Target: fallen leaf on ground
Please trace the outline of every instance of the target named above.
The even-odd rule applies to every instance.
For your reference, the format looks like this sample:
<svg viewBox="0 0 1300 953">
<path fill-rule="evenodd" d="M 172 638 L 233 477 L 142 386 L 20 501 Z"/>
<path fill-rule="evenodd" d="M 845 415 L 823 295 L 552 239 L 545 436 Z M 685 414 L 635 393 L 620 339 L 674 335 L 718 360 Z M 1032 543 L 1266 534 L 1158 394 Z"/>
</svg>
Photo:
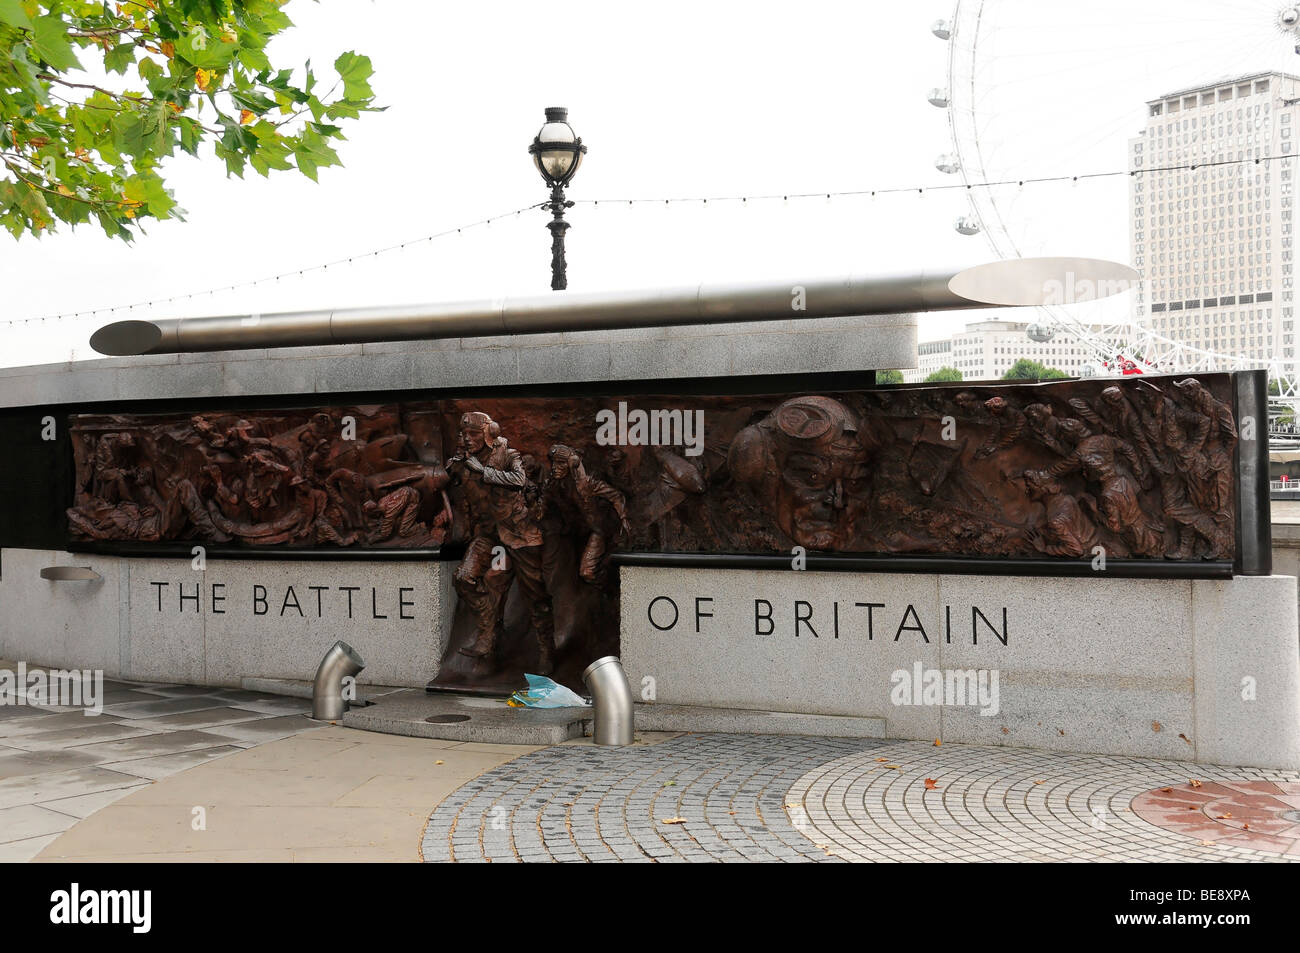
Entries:
<svg viewBox="0 0 1300 953">
<path fill-rule="evenodd" d="M 925 789 L 930 790 L 939 790 L 936 779 L 926 778 L 924 781 Z"/>
<path fill-rule="evenodd" d="M 933 745 L 937 747 L 942 745 L 942 743 L 940 739 L 936 738 Z"/>
<path fill-rule="evenodd" d="M 900 766 L 895 764 L 887 764 L 883 766 L 888 769 L 900 770 Z"/>
<path fill-rule="evenodd" d="M 1192 779 L 1187 783 L 1193 788 L 1198 788 L 1202 787 L 1202 782 L 1196 779 Z"/>
<path fill-rule="evenodd" d="M 687 819 L 683 817 L 675 817 L 671 818 L 661 819 L 661 822 L 668 825 L 675 825 L 684 824 Z"/>
<path fill-rule="evenodd" d="M 1229 812 L 1216 815 L 1217 819 L 1228 819 L 1232 817 L 1232 813 Z"/>
<path fill-rule="evenodd" d="M 434 763 L 437 765 L 441 765 L 445 763 L 443 760 L 438 760 Z"/>
<path fill-rule="evenodd" d="M 1153 731 L 1158 732 L 1162 730 L 1162 724 L 1158 721 L 1152 721 L 1152 727 Z"/>
<path fill-rule="evenodd" d="M 1191 740 L 1184 734 L 1180 733 L 1178 737 L 1186 742 L 1186 743 L 1191 744 Z"/>
<path fill-rule="evenodd" d="M 1045 781 L 1043 780 L 1035 780 L 1034 779 L 1033 784 L 1038 785 L 1045 783 Z"/>
<path fill-rule="evenodd" d="M 887 762 L 888 758 L 879 758 L 875 759 L 875 761 L 880 763 Z"/>
<path fill-rule="evenodd" d="M 1243 830 L 1250 830 L 1250 827 L 1248 823 L 1243 823 Z"/>
<path fill-rule="evenodd" d="M 1007 727 L 1003 726 L 1001 728 L 1001 732 L 1004 734 L 1009 734 L 1009 730 Z"/>
<path fill-rule="evenodd" d="M 1160 793 L 1171 794 L 1173 791 L 1172 787 L 1165 787 L 1160 789 Z"/>
</svg>

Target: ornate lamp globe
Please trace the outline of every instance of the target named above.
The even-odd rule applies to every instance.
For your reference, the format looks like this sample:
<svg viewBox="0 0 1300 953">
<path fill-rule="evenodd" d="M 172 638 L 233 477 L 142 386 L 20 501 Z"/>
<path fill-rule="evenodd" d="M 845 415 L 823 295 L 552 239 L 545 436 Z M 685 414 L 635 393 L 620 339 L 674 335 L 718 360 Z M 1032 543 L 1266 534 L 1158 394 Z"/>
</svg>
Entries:
<svg viewBox="0 0 1300 953">
<path fill-rule="evenodd" d="M 545 110 L 546 120 L 529 148 L 535 164 L 547 185 L 553 188 L 566 186 L 576 173 L 587 150 L 567 120 L 567 107 L 550 107 Z"/>
</svg>

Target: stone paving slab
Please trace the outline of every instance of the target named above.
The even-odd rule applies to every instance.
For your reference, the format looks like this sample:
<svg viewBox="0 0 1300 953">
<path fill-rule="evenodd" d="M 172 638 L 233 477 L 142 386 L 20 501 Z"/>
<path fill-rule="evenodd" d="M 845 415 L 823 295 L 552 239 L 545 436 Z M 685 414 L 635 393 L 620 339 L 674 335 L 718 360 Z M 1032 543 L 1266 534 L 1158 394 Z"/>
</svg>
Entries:
<svg viewBox="0 0 1300 953">
<path fill-rule="evenodd" d="M 39 706 L 33 705 L 8 705 L 0 707 L 0 735 L 5 734 L 10 727 L 18 720 L 30 718 L 51 717 L 52 713 Z"/>
<path fill-rule="evenodd" d="M 77 748 L 102 757 L 104 763 L 110 763 L 160 757 L 195 750 L 228 746 L 233 739 L 219 733 L 194 730 L 149 732 L 142 735 L 92 744 L 78 745 Z"/>
<path fill-rule="evenodd" d="M 107 722 L 87 717 L 80 725 L 49 731 L 41 731 L 7 739 L 10 745 L 27 751 L 38 752 L 64 749 L 75 746 L 91 745 L 98 742 L 104 742 L 153 734 L 148 729 L 126 722 Z"/>
<path fill-rule="evenodd" d="M 82 710 L 54 713 L 24 706 L 0 707 L 0 743 L 14 747 L 14 739 L 21 736 L 64 729 L 74 729 L 89 725 L 117 723 L 124 721 L 120 717 L 108 714 L 88 715 Z"/>
<path fill-rule="evenodd" d="M 212 735 L 219 734 L 223 740 L 215 743 L 226 744 L 232 739 L 238 744 L 261 743 L 274 740 L 304 731 L 320 727 L 320 724 L 311 720 L 305 712 L 301 714 L 273 714 L 258 720 L 223 724 L 213 729 Z"/>
<path fill-rule="evenodd" d="M 261 712 L 234 707 L 218 707 L 158 716 L 148 719 L 148 727 L 153 730 L 179 731 L 184 730 L 206 728 L 247 721 L 265 719 L 267 715 Z"/>
<path fill-rule="evenodd" d="M 171 697 L 159 696 L 154 700 L 142 702 L 130 702 L 104 706 L 104 713 L 129 719 L 145 719 L 164 714 L 173 714 L 222 706 L 223 702 L 208 695 L 196 696 Z"/>
<path fill-rule="evenodd" d="M 91 753 L 69 749 L 59 751 L 25 752 L 0 756 L 0 780 L 88 766 L 96 764 L 102 760 Z"/>
</svg>

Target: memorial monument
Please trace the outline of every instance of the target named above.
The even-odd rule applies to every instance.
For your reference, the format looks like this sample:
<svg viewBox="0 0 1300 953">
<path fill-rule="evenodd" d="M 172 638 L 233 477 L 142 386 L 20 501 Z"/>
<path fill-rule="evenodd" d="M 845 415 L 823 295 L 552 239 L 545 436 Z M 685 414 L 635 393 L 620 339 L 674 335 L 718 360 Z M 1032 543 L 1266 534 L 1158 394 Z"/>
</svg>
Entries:
<svg viewBox="0 0 1300 953">
<path fill-rule="evenodd" d="M 524 672 L 547 673 L 580 690 L 579 673 L 597 656 L 622 654 L 651 726 L 708 727 L 699 709 L 808 715 L 809 730 L 980 741 L 1300 766 L 1300 694 L 1294 578 L 1270 576 L 1263 372 L 1111 379 L 880 387 L 823 374 L 771 391 L 735 378 L 411 389 L 366 394 L 363 401 L 213 396 L 184 403 L 34 407 L 5 418 L 10 429 L 50 416 L 64 438 L 46 450 L 71 456 L 60 508 L 47 491 L 9 502 L 72 552 L 150 564 L 198 557 L 255 566 L 263 559 L 352 560 L 375 567 L 372 586 L 245 580 L 206 584 L 172 577 L 128 584 L 133 626 L 138 601 L 164 615 L 179 593 L 178 612 L 311 621 L 343 613 L 359 630 L 413 620 L 417 628 L 381 637 L 393 656 L 417 639 L 431 689 L 500 695 L 520 686 Z M 1129 269 L 1084 259 L 1007 262 L 941 275 L 632 294 L 277 316 L 123 322 L 99 330 L 92 342 L 105 353 L 164 353 L 786 319 L 801 290 L 811 317 L 1038 303 L 1054 279 L 1124 280 Z M 1002 701 L 979 712 L 946 702 L 920 704 L 926 671 L 999 672 Z M 1241 711 L 1229 695 L 1242 677 L 1270 682 L 1262 704 Z M 252 646 L 205 679 L 253 675 L 264 650 Z M 897 672 L 916 670 L 917 701 L 899 702 Z M 401 586 L 404 572 L 429 564 L 435 578 Z M 1087 729 L 1057 725 L 1073 703 Z"/>
</svg>

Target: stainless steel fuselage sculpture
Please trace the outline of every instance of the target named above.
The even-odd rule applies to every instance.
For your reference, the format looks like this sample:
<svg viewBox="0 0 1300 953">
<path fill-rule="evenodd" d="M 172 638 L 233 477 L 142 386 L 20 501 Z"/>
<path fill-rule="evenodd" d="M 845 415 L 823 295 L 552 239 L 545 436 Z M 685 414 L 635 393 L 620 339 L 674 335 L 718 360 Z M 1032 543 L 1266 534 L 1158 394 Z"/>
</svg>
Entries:
<svg viewBox="0 0 1300 953">
<path fill-rule="evenodd" d="M 517 334 L 881 314 L 981 308 L 1056 305 L 1105 297 L 1136 287 L 1140 276 L 1126 265 L 1088 258 L 1037 258 L 995 262 L 964 269 L 929 270 L 893 275 L 852 275 L 832 279 L 711 285 L 621 292 L 571 293 L 483 301 L 247 315 L 120 321 L 101 328 L 91 336 L 91 345 L 100 353 L 112 356 L 362 343 Z"/>
</svg>

